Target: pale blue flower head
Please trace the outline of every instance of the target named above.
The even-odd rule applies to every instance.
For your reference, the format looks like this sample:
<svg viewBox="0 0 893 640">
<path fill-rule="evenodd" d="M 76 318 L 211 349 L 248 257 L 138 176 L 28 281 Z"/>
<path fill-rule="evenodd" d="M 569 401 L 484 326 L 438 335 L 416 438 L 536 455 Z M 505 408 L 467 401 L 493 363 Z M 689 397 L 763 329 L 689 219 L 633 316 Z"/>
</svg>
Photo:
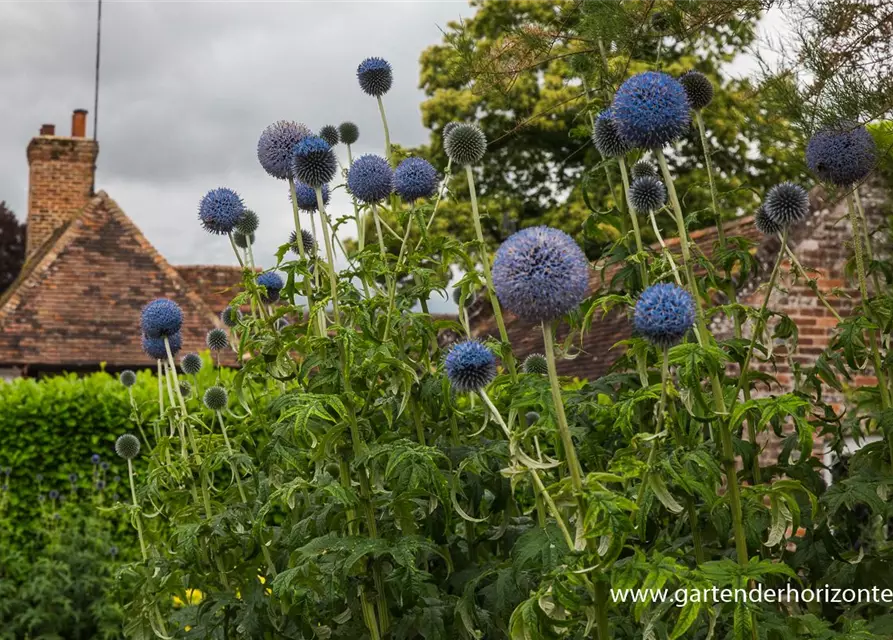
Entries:
<svg viewBox="0 0 893 640">
<path fill-rule="evenodd" d="M 660 347 L 668 347 L 679 342 L 695 323 L 695 305 L 691 295 L 684 289 L 672 283 L 659 283 L 651 286 L 641 293 L 635 307 L 633 321 L 636 331 L 652 343 Z"/>
<path fill-rule="evenodd" d="M 258 285 L 264 286 L 266 290 L 262 297 L 264 301 L 269 303 L 279 300 L 280 296 L 280 292 L 284 285 L 282 278 L 276 272 L 266 272 L 259 275 L 256 280 Z"/>
<path fill-rule="evenodd" d="M 483 389 L 492 381 L 496 374 L 496 359 L 492 351 L 479 341 L 473 340 L 468 340 L 454 345 L 447 354 L 444 361 L 445 369 L 453 389 L 459 392 L 473 392 Z"/>
<path fill-rule="evenodd" d="M 437 188 L 438 175 L 436 170 L 427 160 L 416 157 L 410 157 L 402 161 L 397 167 L 394 173 L 395 191 L 400 197 L 409 202 L 428 197 L 434 194 Z"/>
<path fill-rule="evenodd" d="M 313 134 L 305 125 L 289 121 L 282 120 L 274 123 L 265 128 L 258 141 L 257 150 L 258 160 L 266 172 L 273 177 L 284 180 L 290 177 L 293 152 L 294 147 L 305 137 Z"/>
<path fill-rule="evenodd" d="M 839 186 L 850 186 L 862 180 L 869 175 L 875 165 L 877 153 L 876 145 L 871 135 L 864 126 L 856 126 L 850 123 L 842 123 L 836 127 L 825 129 L 817 133 L 809 140 L 806 150 L 807 164 L 811 171 L 823 181 Z"/>
<path fill-rule="evenodd" d="M 217 188 L 209 191 L 201 200 L 199 206 L 199 218 L 203 227 L 211 233 L 222 235 L 232 232 L 239 222 L 245 209 L 242 199 L 235 191 L 227 188 Z"/>
<path fill-rule="evenodd" d="M 372 154 L 367 154 L 355 159 L 348 172 L 347 183 L 351 193 L 359 200 L 368 204 L 377 203 L 389 197 L 394 188 L 394 172 L 387 161 L 382 157 Z"/>
<path fill-rule="evenodd" d="M 141 314 L 141 328 L 143 333 L 150 338 L 160 338 L 178 333 L 182 326 L 183 318 L 181 309 L 174 301 L 164 298 L 160 298 L 150 302 L 143 307 Z"/>
<path fill-rule="evenodd" d="M 300 210 L 308 212 L 316 212 L 318 209 L 318 204 L 315 189 L 305 184 L 299 182 L 295 184 L 295 191 L 296 201 Z M 328 184 L 324 184 L 321 189 L 324 206 L 328 205 L 330 197 L 330 190 Z"/>
<path fill-rule="evenodd" d="M 690 126 L 691 115 L 687 94 L 680 82 L 663 72 L 648 71 L 636 75 L 626 80 L 615 94 L 612 110 L 619 134 L 633 146 L 640 148 L 660 148 L 682 136 Z"/>
<path fill-rule="evenodd" d="M 142 350 L 151 358 L 157 360 L 167 360 L 168 356 L 164 340 L 164 338 L 153 338 L 143 335 L 142 340 Z M 172 355 L 176 355 L 180 350 L 182 346 L 182 335 L 178 332 L 167 337 Z"/>
<path fill-rule="evenodd" d="M 385 94 L 391 88 L 393 81 L 393 74 L 391 64 L 384 59 L 377 57 L 370 57 L 362 61 L 357 68 L 357 77 L 362 91 L 374 97 L 379 97 Z"/>
</svg>

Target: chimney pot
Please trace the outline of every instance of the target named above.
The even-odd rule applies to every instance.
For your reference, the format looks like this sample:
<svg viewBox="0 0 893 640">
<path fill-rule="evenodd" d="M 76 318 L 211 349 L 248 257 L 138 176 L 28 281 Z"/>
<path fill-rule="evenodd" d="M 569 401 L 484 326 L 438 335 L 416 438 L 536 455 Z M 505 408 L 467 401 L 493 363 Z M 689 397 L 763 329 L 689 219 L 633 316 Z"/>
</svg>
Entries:
<svg viewBox="0 0 893 640">
<path fill-rule="evenodd" d="M 55 135 L 55 124 L 43 124 L 40 129 L 40 135 L 45 136 L 43 135 L 50 136 Z"/>
<path fill-rule="evenodd" d="M 86 122 L 87 110 L 83 109 L 77 109 L 73 111 L 72 122 L 72 137 L 78 138 L 82 138 L 86 136 Z"/>
</svg>

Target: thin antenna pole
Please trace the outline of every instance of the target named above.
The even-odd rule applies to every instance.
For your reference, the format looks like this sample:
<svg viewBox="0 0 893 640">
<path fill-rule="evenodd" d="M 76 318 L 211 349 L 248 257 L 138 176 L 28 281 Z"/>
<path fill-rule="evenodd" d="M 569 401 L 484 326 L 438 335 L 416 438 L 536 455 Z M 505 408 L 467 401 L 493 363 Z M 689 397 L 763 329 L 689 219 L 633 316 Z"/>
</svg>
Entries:
<svg viewBox="0 0 893 640">
<path fill-rule="evenodd" d="M 97 140 L 98 126 L 98 102 L 99 96 L 100 62 L 101 30 L 102 0 L 98 0 L 97 9 L 96 51 L 94 87 L 93 130 L 93 138 L 94 144 Z M 91 196 L 95 194 L 95 178 L 97 165 L 96 160 L 96 155 L 94 155 L 93 167 L 90 192 Z"/>
</svg>

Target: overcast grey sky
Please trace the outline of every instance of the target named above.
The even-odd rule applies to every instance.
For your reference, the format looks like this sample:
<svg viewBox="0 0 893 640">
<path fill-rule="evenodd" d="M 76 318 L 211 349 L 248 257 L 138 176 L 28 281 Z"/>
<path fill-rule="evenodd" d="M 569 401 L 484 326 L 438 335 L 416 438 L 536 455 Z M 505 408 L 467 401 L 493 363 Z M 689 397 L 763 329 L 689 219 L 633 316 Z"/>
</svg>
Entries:
<svg viewBox="0 0 893 640">
<path fill-rule="evenodd" d="M 383 152 L 383 135 L 376 101 L 359 90 L 355 74 L 358 63 L 367 56 L 386 57 L 394 67 L 394 87 L 385 97 L 392 140 L 408 146 L 423 142 L 427 136 L 421 122 L 418 58 L 424 48 L 439 41 L 448 22 L 473 13 L 465 0 L 394 2 L 259 2 L 131 2 L 104 0 L 99 128 L 100 149 L 96 184 L 115 199 L 171 263 L 236 263 L 226 239 L 203 232 L 196 217 L 198 201 L 208 189 L 225 185 L 238 191 L 262 219 L 254 253 L 266 265 L 293 227 L 286 185 L 267 176 L 256 159 L 256 140 L 265 126 L 278 119 L 297 120 L 317 131 L 322 125 L 351 119 L 362 132 L 353 153 Z M 28 170 L 25 148 L 42 123 L 56 123 L 58 134 L 69 135 L 72 109 L 90 109 L 88 136 L 92 134 L 96 0 L 73 2 L 27 2 L 0 2 L 0 79 L 3 122 L 0 132 L 0 197 L 22 218 L 26 215 Z M 347 200 L 341 195 L 334 199 L 335 214 L 351 211 Z"/>
</svg>

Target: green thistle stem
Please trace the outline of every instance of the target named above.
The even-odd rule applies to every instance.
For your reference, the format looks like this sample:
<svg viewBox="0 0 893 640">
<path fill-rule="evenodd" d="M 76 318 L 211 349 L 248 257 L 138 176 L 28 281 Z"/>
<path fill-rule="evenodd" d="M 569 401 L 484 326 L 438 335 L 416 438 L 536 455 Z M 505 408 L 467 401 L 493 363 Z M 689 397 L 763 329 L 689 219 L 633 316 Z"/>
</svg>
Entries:
<svg viewBox="0 0 893 640">
<path fill-rule="evenodd" d="M 324 238 L 328 264 L 327 268 L 329 275 L 335 322 L 340 325 L 340 311 L 337 288 L 337 275 L 335 271 L 335 261 L 326 213 L 322 195 L 322 191 L 320 187 L 315 188 L 317 204 L 320 215 L 320 230 Z"/>
<path fill-rule="evenodd" d="M 216 412 L 227 451 L 230 458 L 230 464 L 238 489 L 242 501 L 247 504 L 248 501 L 242 485 L 238 469 L 233 460 L 235 454 L 227 435 L 225 424 L 223 418 L 222 413 L 218 410 Z"/>
<path fill-rule="evenodd" d="M 138 535 L 143 561 L 146 561 L 148 556 L 141 523 L 141 516 L 138 510 L 139 506 L 136 494 L 133 468 L 132 464 L 132 460 L 127 458 L 129 480 L 133 504 L 137 511 L 134 519 Z"/>
<path fill-rule="evenodd" d="M 390 140 L 389 129 L 381 96 L 377 96 L 377 101 L 381 117 L 384 132 L 385 142 L 385 156 L 390 164 L 392 161 L 392 153 Z"/>
<path fill-rule="evenodd" d="M 783 235 L 779 233 L 778 236 L 783 243 L 783 248 L 793 266 L 800 276 L 806 280 L 807 284 L 817 297 L 817 298 L 823 305 L 835 318 L 839 322 L 843 322 L 842 318 L 818 288 L 815 280 L 809 277 L 799 260 L 791 249 L 787 242 L 783 240 Z"/>
<path fill-rule="evenodd" d="M 448 157 L 448 162 L 445 170 L 443 179 L 441 181 L 437 197 L 434 208 L 425 226 L 424 232 L 428 232 L 435 218 L 444 194 L 446 190 L 446 186 L 451 175 L 452 159 Z M 418 251 L 421 246 L 424 237 L 420 237 L 418 243 L 416 244 L 415 251 Z"/>
<path fill-rule="evenodd" d="M 241 268 L 245 269 L 245 265 L 242 257 L 239 252 L 239 250 L 235 243 L 232 233 L 231 232 L 227 234 L 234 252 Z"/>
<path fill-rule="evenodd" d="M 288 181 L 291 198 L 296 236 L 296 242 L 301 260 L 306 262 L 306 258 L 302 238 L 302 233 L 294 178 L 289 175 Z M 304 287 L 308 308 L 308 314 L 312 306 L 312 288 L 310 278 L 306 275 L 304 278 Z M 325 328 L 320 323 L 319 330 L 319 336 L 325 335 Z"/>
<path fill-rule="evenodd" d="M 159 419 L 164 415 L 164 406 L 163 383 L 163 373 L 162 360 L 158 358 L 157 363 L 158 392 L 159 412 Z M 161 436 L 156 435 L 157 439 Z"/>
<path fill-rule="evenodd" d="M 181 456 L 184 460 L 188 460 L 187 440 L 182 421 L 176 421 L 176 429 L 179 431 L 181 447 Z M 174 393 L 170 375 L 168 371 L 170 367 L 165 365 L 164 370 L 164 375 L 168 393 L 168 398 L 172 408 L 175 404 Z M 170 434 L 172 438 L 175 430 L 173 419 L 169 417 L 170 421 Z"/>
<path fill-rule="evenodd" d="M 711 195 L 711 204 L 716 224 L 720 246 L 725 249 L 726 243 L 725 232 L 722 219 L 718 209 L 714 177 L 703 118 L 700 110 L 695 110 L 695 117 L 700 136 Z"/>
<path fill-rule="evenodd" d="M 626 166 L 625 160 L 621 155 L 618 160 L 627 208 L 634 232 L 635 244 L 638 256 L 643 261 L 639 263 L 644 288 L 648 287 L 649 283 L 647 263 L 643 260 L 644 252 L 644 248 L 642 239 L 635 210 L 630 199 L 630 184 Z"/>
<path fill-rule="evenodd" d="M 558 424 L 558 430 L 567 464 L 572 486 L 579 504 L 579 517 L 581 521 L 585 515 L 585 506 L 582 502 L 583 477 L 582 468 L 578 459 L 564 409 L 554 352 L 555 348 L 552 333 L 552 325 L 542 322 L 542 329 L 544 344 L 544 349 L 546 358 L 552 398 Z"/>
<path fill-rule="evenodd" d="M 657 223 L 653 210 L 648 214 L 653 229 L 660 245 L 661 245 L 663 255 L 667 260 L 677 285 L 681 287 L 683 286 L 679 271 L 672 254 L 667 247 Z"/>
</svg>

